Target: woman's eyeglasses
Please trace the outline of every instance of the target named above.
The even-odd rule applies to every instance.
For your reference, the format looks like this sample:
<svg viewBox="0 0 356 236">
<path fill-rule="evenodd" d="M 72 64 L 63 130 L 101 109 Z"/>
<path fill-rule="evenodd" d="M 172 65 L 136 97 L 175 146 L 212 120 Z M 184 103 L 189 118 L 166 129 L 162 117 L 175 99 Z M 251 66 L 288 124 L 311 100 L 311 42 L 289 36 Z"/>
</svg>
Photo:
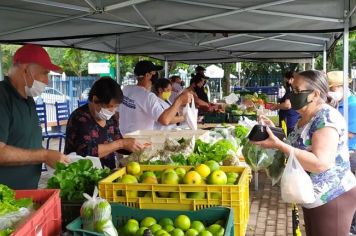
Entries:
<svg viewBox="0 0 356 236">
<path fill-rule="evenodd" d="M 311 89 L 301 90 L 295 90 L 293 88 L 292 92 L 295 94 L 306 93 L 308 93 L 315 91 Z"/>
</svg>

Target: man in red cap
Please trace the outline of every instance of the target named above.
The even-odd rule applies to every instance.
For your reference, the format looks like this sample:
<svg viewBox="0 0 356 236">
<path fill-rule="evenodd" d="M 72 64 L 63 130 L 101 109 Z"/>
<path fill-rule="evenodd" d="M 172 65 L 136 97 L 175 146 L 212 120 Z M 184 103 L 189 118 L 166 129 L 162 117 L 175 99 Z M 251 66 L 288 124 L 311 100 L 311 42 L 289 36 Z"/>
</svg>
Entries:
<svg viewBox="0 0 356 236">
<path fill-rule="evenodd" d="M 48 74 L 50 70 L 55 71 L 61 71 L 61 68 L 52 63 L 48 54 L 41 46 L 29 44 L 21 47 L 16 52 L 13 58 L 13 64 L 4 80 L 0 82 L 0 177 L 0 184 L 5 184 L 14 189 L 33 189 L 37 188 L 39 179 L 41 174 L 41 164 L 45 163 L 53 168 L 57 162 L 68 162 L 68 158 L 60 152 L 52 150 L 47 150 L 42 148 L 42 132 L 39 123 L 35 103 L 33 97 L 40 95 L 48 83 Z"/>
</svg>

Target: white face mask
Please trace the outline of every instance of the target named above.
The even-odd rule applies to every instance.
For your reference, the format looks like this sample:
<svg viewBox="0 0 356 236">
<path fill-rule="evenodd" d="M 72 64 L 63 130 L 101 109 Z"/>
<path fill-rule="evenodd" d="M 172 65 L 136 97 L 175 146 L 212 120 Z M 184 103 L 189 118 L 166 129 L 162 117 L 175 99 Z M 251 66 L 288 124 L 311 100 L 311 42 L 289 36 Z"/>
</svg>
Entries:
<svg viewBox="0 0 356 236">
<path fill-rule="evenodd" d="M 328 95 L 336 101 L 338 102 L 342 100 L 343 96 L 343 93 L 339 92 L 334 92 L 330 91 L 329 93 L 328 91 Z"/>
<path fill-rule="evenodd" d="M 102 120 L 108 120 L 116 113 L 114 112 L 113 112 L 107 109 L 103 108 L 101 108 L 101 110 L 97 113 L 97 117 Z"/>
<path fill-rule="evenodd" d="M 25 91 L 26 95 L 32 97 L 36 97 L 42 94 L 42 93 L 47 85 L 44 83 L 34 79 L 34 81 L 32 87 L 28 87 L 26 79 L 24 77 L 25 83 Z M 30 73 L 31 77 L 32 78 L 33 78 L 32 73 Z"/>
</svg>

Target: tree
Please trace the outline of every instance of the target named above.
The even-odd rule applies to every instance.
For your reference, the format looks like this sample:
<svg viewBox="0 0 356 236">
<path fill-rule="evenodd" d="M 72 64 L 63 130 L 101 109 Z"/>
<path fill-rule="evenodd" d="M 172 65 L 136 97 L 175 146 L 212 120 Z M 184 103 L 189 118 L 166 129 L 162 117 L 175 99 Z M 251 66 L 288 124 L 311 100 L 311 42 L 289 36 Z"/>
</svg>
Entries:
<svg viewBox="0 0 356 236">
<path fill-rule="evenodd" d="M 222 81 L 223 88 L 222 86 L 223 91 L 223 95 L 226 96 L 230 94 L 231 80 L 230 75 L 232 71 L 232 63 L 223 63 L 222 65 L 224 72 L 224 77 Z"/>
<path fill-rule="evenodd" d="M 8 71 L 12 64 L 13 64 L 12 62 L 13 56 L 18 48 L 21 46 L 19 45 L 0 45 L 1 46 L 2 56 L 3 74 L 6 75 L 8 74 Z"/>
</svg>

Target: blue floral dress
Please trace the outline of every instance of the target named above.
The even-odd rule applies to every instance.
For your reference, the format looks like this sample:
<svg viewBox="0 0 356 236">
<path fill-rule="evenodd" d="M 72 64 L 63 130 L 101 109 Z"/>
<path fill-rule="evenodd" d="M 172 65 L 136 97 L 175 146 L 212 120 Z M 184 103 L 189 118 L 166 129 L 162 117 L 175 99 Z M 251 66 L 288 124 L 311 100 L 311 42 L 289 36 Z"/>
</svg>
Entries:
<svg viewBox="0 0 356 236">
<path fill-rule="evenodd" d="M 337 152 L 335 160 L 335 165 L 326 171 L 321 173 L 309 173 L 314 187 L 314 191 L 316 199 L 314 203 L 302 205 L 303 207 L 312 208 L 320 206 L 332 200 L 356 186 L 356 180 L 350 169 L 348 145 L 348 136 L 346 132 L 346 123 L 343 117 L 337 110 L 326 104 L 324 104 L 321 110 L 313 117 L 309 123 L 301 127 L 296 126 L 292 132 L 288 137 L 288 142 L 294 147 L 312 152 L 312 136 L 316 131 L 325 127 L 331 127 L 336 129 L 340 137 L 337 148 Z"/>
</svg>

